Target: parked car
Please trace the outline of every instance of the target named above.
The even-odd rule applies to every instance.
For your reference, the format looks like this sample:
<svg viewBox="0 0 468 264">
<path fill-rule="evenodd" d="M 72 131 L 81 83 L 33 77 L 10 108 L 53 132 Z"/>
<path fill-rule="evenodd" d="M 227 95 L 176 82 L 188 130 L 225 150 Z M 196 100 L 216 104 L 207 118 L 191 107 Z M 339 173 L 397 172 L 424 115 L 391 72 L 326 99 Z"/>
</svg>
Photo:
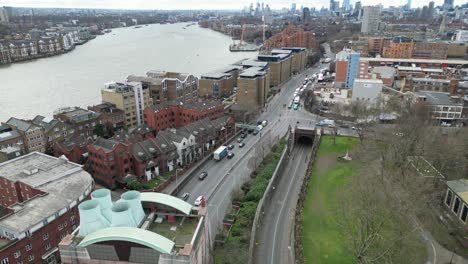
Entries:
<svg viewBox="0 0 468 264">
<path fill-rule="evenodd" d="M 248 131 L 249 134 L 253 132 L 255 130 L 253 128 L 249 128 Z"/>
<path fill-rule="evenodd" d="M 242 142 L 243 138 L 239 137 L 237 140 L 238 143 Z"/>
<path fill-rule="evenodd" d="M 245 143 L 240 143 L 239 146 L 239 148 L 243 148 L 245 145 Z"/>
<path fill-rule="evenodd" d="M 231 150 L 235 147 L 234 145 L 230 144 L 229 146 L 228 144 L 228 149 Z"/>
<path fill-rule="evenodd" d="M 227 156 L 228 159 L 232 159 L 234 157 L 234 153 L 233 152 L 229 152 Z"/>
<path fill-rule="evenodd" d="M 254 130 L 253 133 L 253 135 L 256 135 L 260 132 L 258 130 Z"/>
<path fill-rule="evenodd" d="M 197 197 L 197 198 L 194 203 L 194 206 L 198 206 L 197 207 L 201 205 L 203 197 L 204 196 L 201 196 Z"/>
<path fill-rule="evenodd" d="M 241 136 L 242 140 L 243 139 L 247 137 L 247 134 L 246 133 L 242 133 Z"/>
<path fill-rule="evenodd" d="M 206 171 L 202 171 L 204 172 L 201 172 L 199 176 L 199 180 L 203 180 L 207 177 L 208 173 Z"/>
<path fill-rule="evenodd" d="M 186 201 L 189 199 L 190 194 L 187 192 L 185 193 L 181 196 L 182 201 L 183 200 Z"/>
</svg>

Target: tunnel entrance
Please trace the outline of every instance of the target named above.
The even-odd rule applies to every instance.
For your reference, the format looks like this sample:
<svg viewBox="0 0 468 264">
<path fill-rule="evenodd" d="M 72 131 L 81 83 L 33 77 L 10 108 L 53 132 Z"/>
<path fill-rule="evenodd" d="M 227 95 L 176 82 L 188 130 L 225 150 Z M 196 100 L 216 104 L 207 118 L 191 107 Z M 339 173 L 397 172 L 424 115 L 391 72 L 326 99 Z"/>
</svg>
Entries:
<svg viewBox="0 0 468 264">
<path fill-rule="evenodd" d="M 310 128 L 296 127 L 294 130 L 294 134 L 295 144 L 312 145 L 315 137 L 316 132 L 315 129 Z"/>
<path fill-rule="evenodd" d="M 306 136 L 301 136 L 297 139 L 296 143 L 298 144 L 305 145 L 312 145 L 313 143 L 313 138 Z"/>
</svg>

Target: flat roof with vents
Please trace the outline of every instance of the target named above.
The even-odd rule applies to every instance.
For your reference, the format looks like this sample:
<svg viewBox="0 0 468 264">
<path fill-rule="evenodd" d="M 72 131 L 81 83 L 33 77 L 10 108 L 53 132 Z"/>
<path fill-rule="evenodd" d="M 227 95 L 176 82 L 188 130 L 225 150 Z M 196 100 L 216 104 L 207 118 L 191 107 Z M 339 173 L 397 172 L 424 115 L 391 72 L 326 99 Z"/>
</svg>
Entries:
<svg viewBox="0 0 468 264">
<path fill-rule="evenodd" d="M 19 233 L 27 231 L 32 227 L 42 223 L 45 219 L 49 219 L 57 214 L 61 215 L 67 211 L 67 206 L 71 207 L 76 206 L 76 201 L 84 198 L 84 194 L 91 191 L 93 184 L 93 180 L 90 174 L 84 171 L 80 165 L 68 161 L 43 154 L 38 152 L 34 152 L 0 164 L 0 177 L 13 182 L 21 182 L 38 191 L 39 195 L 31 198 L 23 203 L 17 212 L 0 220 L 0 226 Z"/>
</svg>

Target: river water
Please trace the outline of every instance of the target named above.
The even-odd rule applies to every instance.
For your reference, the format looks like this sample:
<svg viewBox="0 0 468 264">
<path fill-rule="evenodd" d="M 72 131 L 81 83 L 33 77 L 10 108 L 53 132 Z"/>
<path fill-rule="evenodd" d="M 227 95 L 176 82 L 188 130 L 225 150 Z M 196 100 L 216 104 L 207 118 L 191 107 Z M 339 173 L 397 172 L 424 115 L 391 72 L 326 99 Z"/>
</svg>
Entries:
<svg viewBox="0 0 468 264">
<path fill-rule="evenodd" d="M 124 81 L 129 74 L 138 74 L 143 75 L 149 70 L 173 71 L 193 74 L 197 76 L 246 58 L 254 57 L 256 53 L 229 53 L 230 38 L 217 32 L 201 28 L 196 25 L 186 27 L 186 23 L 144 26 L 138 29 L 130 28 L 113 29 L 112 33 L 100 36 L 68 53 L 62 55 L 0 67 L 0 122 L 5 122 L 9 117 L 14 116 L 20 118 L 31 118 L 38 114 L 52 116 L 54 110 L 66 106 L 79 106 L 84 107 L 101 102 L 100 90 L 106 82 L 117 81 Z"/>
</svg>

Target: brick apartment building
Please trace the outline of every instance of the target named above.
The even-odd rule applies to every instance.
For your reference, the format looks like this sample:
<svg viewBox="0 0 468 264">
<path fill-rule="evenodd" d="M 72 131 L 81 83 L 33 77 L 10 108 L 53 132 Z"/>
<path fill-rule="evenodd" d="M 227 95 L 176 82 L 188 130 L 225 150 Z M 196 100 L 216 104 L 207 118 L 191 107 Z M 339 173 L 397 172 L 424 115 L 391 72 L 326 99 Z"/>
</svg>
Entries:
<svg viewBox="0 0 468 264">
<path fill-rule="evenodd" d="M 69 139 L 68 138 L 61 141 L 57 141 L 53 146 L 53 152 L 55 157 L 59 157 L 63 155 L 70 161 L 79 164 L 84 164 L 87 159 L 87 145 L 92 143 L 92 139 L 88 137 L 81 136 L 77 136 Z"/>
<path fill-rule="evenodd" d="M 198 97 L 198 78 L 190 74 L 170 72 L 160 71 L 150 71 L 145 74 L 148 76 L 139 76 L 131 75 L 127 77 L 127 81 L 141 82 L 144 89 L 148 88 L 150 92 L 150 96 L 153 100 L 153 103 L 157 104 L 166 101 L 179 100 L 183 102 L 186 102 L 194 100 Z"/>
<path fill-rule="evenodd" d="M 415 43 L 410 39 L 405 37 L 395 37 L 386 45 L 383 48 L 383 57 L 386 58 L 404 58 L 408 59 L 412 58 Z"/>
<path fill-rule="evenodd" d="M 58 251 L 59 242 L 79 226 L 79 218 L 77 205 L 82 201 L 87 198 L 94 186 L 91 176 L 78 165 L 40 153 L 34 152 L 0 164 L 1 217 L 0 222 L 0 263 L 60 263 L 60 255 Z"/>
<path fill-rule="evenodd" d="M 319 44 L 312 31 L 304 31 L 304 29 L 295 26 L 294 24 L 290 23 L 286 29 L 281 32 L 274 35 L 265 41 L 264 45 L 264 49 L 269 50 L 277 48 L 290 47 L 300 47 L 308 49 L 314 49 L 319 47 Z"/>
<path fill-rule="evenodd" d="M 67 108 L 60 109 L 54 113 L 54 118 L 66 123 L 66 125 L 70 128 L 69 133 L 76 136 L 80 136 L 93 137 L 96 125 L 101 123 L 100 114 L 92 111 L 87 110 L 77 107 L 69 107 Z"/>
<path fill-rule="evenodd" d="M 23 138 L 23 142 L 25 143 L 25 148 L 26 152 L 32 152 L 37 151 L 43 153 L 45 152 L 46 144 L 44 133 L 44 130 L 39 126 L 34 124 L 30 121 L 11 117 L 5 124 L 11 127 L 16 129 L 21 134 Z"/>
<path fill-rule="evenodd" d="M 23 138 L 17 129 L 15 129 L 5 124 L 0 124 L 0 150 L 6 149 L 9 148 L 17 148 L 24 152 L 26 151 L 24 142 Z"/>
<path fill-rule="evenodd" d="M 112 136 L 115 132 L 120 130 L 124 128 L 125 122 L 125 112 L 122 110 L 117 108 L 114 104 L 105 102 L 104 103 L 92 106 L 88 106 L 88 110 L 90 110 L 101 114 L 101 123 L 104 127 L 107 136 Z"/>
<path fill-rule="evenodd" d="M 234 128 L 234 124 L 231 118 L 225 116 L 213 120 L 205 119 L 197 121 L 185 127 L 160 131 L 155 137 L 133 142 L 122 136 L 112 139 L 106 139 L 100 138 L 88 146 L 89 161 L 91 174 L 95 177 L 96 182 L 100 183 L 109 188 L 116 188 L 126 184 L 129 179 L 135 178 L 142 182 L 145 182 L 159 176 L 162 173 L 173 170 L 178 166 L 184 166 L 194 162 L 226 140 L 228 136 L 232 135 Z"/>
<path fill-rule="evenodd" d="M 38 115 L 30 121 L 38 126 L 40 126 L 43 130 L 46 143 L 46 152 L 50 151 L 53 147 L 56 142 L 75 136 L 72 128 L 64 122 L 54 118 L 46 117 Z"/>
<path fill-rule="evenodd" d="M 168 102 L 146 108 L 144 112 L 145 123 L 157 132 L 169 128 L 179 128 L 199 120 L 207 118 L 211 120 L 218 118 L 224 114 L 224 106 L 217 101 L 205 100 L 194 103 L 182 103 L 175 101 Z"/>
</svg>

